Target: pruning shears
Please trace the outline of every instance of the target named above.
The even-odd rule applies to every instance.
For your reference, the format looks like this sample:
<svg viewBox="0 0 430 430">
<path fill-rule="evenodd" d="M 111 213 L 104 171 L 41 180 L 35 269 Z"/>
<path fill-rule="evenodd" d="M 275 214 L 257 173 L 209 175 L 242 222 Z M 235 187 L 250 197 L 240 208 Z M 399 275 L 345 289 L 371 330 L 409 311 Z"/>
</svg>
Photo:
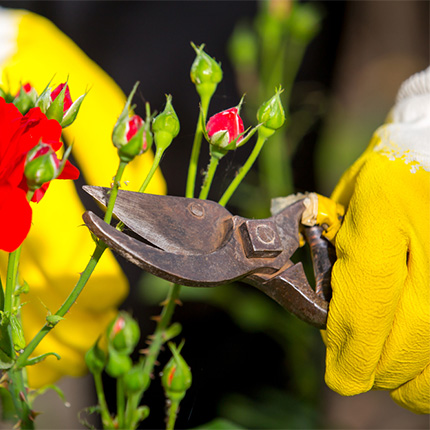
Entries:
<svg viewBox="0 0 430 430">
<path fill-rule="evenodd" d="M 301 219 L 306 207 L 305 198 L 296 200 L 271 217 L 264 219 L 248 219 L 233 215 L 224 207 L 212 201 L 181 197 L 155 195 L 119 190 L 113 213 L 128 229 L 125 233 L 106 223 L 91 211 L 85 212 L 83 218 L 91 232 L 117 253 L 148 272 L 177 284 L 194 287 L 212 287 L 239 280 L 258 288 L 300 319 L 320 329 L 325 328 L 331 291 L 330 285 L 331 269 L 335 259 L 334 247 L 323 235 L 324 228 L 320 226 L 301 227 Z M 310 247 L 315 277 L 315 290 L 311 287 L 307 279 L 301 262 L 293 264 L 291 257 L 300 245 L 300 229 Z M 103 205 L 107 205 L 110 189 L 85 185 L 84 190 Z"/>
</svg>

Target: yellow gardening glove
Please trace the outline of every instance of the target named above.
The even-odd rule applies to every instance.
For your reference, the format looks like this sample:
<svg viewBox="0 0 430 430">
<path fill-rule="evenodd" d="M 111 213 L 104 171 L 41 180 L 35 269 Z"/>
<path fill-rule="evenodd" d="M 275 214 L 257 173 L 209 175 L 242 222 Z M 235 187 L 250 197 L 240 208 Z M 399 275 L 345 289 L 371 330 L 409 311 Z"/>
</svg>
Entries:
<svg viewBox="0 0 430 430">
<path fill-rule="evenodd" d="M 112 129 L 125 104 L 125 96 L 112 79 L 83 53 L 77 46 L 49 21 L 35 14 L 19 10 L 0 9 L 0 85 L 10 85 L 11 94 L 17 93 L 21 84 L 29 82 L 40 94 L 53 77 L 52 87 L 67 80 L 74 100 L 89 89 L 76 121 L 63 131 L 67 140 L 74 143 L 73 155 L 86 181 L 92 185 L 109 186 L 119 162 L 116 151 L 111 142 Z M 53 181 L 41 203 L 33 205 L 32 229 L 23 246 L 20 270 L 20 276 L 30 284 L 30 293 L 23 297 L 22 317 L 27 340 L 31 339 L 44 324 L 47 313 L 45 306 L 52 312 L 56 311 L 71 291 L 94 249 L 94 244 L 81 219 L 84 209 L 71 181 Z M 77 302 L 62 322 L 44 339 L 35 353 L 57 352 L 62 358 L 59 362 L 51 356 L 39 364 L 28 368 L 30 386 L 37 387 L 53 382 L 63 375 L 79 376 L 85 372 L 84 355 L 116 313 L 117 308 L 128 292 L 128 283 L 118 264 L 110 252 L 106 252 Z M 130 191 L 138 189 L 152 163 L 152 156 L 148 154 L 135 159 L 126 169 L 123 180 L 128 182 Z M 165 193 L 165 185 L 160 173 L 157 173 L 148 189 L 149 193 Z M 0 253 L 0 268 L 3 278 L 6 272 L 7 253 Z"/>
<path fill-rule="evenodd" d="M 430 232 L 430 68 L 404 82 L 400 89 L 397 100 L 387 123 L 377 130 L 367 150 L 345 174 L 334 191 L 332 198 L 347 207 L 345 218 L 336 238 L 337 260 L 333 267 L 332 278 L 333 296 L 330 303 L 326 336 L 327 353 L 325 378 L 329 387 L 343 395 L 353 395 L 373 389 L 389 390 L 393 399 L 402 406 L 418 413 L 430 413 L 430 278 L 429 272 Z"/>
</svg>

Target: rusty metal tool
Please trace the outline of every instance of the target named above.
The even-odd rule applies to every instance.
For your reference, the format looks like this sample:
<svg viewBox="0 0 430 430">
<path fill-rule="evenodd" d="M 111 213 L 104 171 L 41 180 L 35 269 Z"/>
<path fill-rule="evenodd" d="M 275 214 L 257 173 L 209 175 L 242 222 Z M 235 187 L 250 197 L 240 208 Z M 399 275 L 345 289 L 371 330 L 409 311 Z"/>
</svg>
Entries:
<svg viewBox="0 0 430 430">
<path fill-rule="evenodd" d="M 120 190 L 114 206 L 114 215 L 128 227 L 129 235 L 106 223 L 92 212 L 84 213 L 83 218 L 92 233 L 123 257 L 150 273 L 178 284 L 195 287 L 211 287 L 239 280 L 258 288 L 296 316 L 318 328 L 325 328 L 331 291 L 330 286 L 331 267 L 335 259 L 334 250 L 330 243 L 321 236 L 322 228 L 318 226 L 304 228 L 304 235 L 310 246 L 315 277 L 315 290 L 309 285 L 301 262 L 294 264 L 290 259 L 299 246 L 299 228 L 301 216 L 305 208 L 303 200 L 297 201 L 270 218 L 264 219 L 248 219 L 233 215 L 221 205 L 212 201 L 180 197 L 152 195 Z M 109 197 L 109 188 L 85 186 L 84 190 L 105 206 Z"/>
</svg>

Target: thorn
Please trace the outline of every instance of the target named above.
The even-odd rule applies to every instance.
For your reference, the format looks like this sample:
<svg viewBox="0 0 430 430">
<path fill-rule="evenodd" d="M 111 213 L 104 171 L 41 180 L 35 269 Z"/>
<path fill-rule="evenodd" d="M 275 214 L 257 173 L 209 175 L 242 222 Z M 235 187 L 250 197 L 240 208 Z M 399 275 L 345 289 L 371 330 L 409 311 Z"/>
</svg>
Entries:
<svg viewBox="0 0 430 430">
<path fill-rule="evenodd" d="M 19 396 L 21 400 L 21 401 L 26 402 L 26 398 L 24 393 L 21 391 L 19 392 Z"/>
<path fill-rule="evenodd" d="M 183 304 L 181 300 L 179 299 L 175 299 L 175 304 L 179 306 L 182 306 Z"/>
<path fill-rule="evenodd" d="M 152 316 L 150 319 L 154 321 L 159 322 L 161 321 L 161 316 Z"/>
<path fill-rule="evenodd" d="M 169 303 L 169 299 L 165 299 L 164 301 L 160 302 L 159 306 L 163 306 L 163 307 L 167 305 Z"/>
<path fill-rule="evenodd" d="M 146 341 L 145 339 L 145 343 L 148 345 L 150 345 L 154 342 L 153 341 L 148 339 Z"/>
<path fill-rule="evenodd" d="M 148 339 L 154 340 L 155 339 L 155 335 L 148 335 L 148 337 L 147 335 Z"/>
<path fill-rule="evenodd" d="M 158 366 L 160 365 L 160 362 L 156 360 L 154 363 L 157 367 Z"/>
<path fill-rule="evenodd" d="M 141 354 L 145 355 L 149 354 L 149 348 L 144 348 L 146 349 L 140 349 L 138 352 Z"/>
</svg>

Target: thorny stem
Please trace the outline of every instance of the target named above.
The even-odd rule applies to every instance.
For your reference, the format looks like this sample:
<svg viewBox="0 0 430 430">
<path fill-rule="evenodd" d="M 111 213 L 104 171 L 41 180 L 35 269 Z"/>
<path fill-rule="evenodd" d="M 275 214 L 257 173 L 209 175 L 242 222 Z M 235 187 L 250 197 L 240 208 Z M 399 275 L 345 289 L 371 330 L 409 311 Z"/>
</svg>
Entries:
<svg viewBox="0 0 430 430">
<path fill-rule="evenodd" d="M 185 196 L 189 198 L 194 197 L 195 184 L 197 172 L 200 151 L 203 134 L 203 127 L 202 123 L 206 117 L 211 97 L 205 96 L 201 96 L 201 107 L 198 119 L 194 138 L 188 173 L 186 188 L 186 192 Z"/>
<path fill-rule="evenodd" d="M 112 217 L 115 202 L 123 173 L 128 163 L 124 161 L 120 160 L 120 161 L 113 183 L 112 187 L 110 191 L 110 196 L 104 219 L 106 223 L 110 224 Z"/>
<path fill-rule="evenodd" d="M 154 333 L 151 337 L 151 342 L 148 349 L 142 372 L 148 377 L 152 377 L 158 356 L 161 348 L 165 340 L 164 336 L 166 330 L 170 324 L 177 300 L 178 300 L 181 287 L 180 285 L 172 284 L 157 323 Z M 137 407 L 144 393 L 143 392 L 130 397 L 127 403 L 126 416 L 126 428 L 132 428 L 133 420 L 133 414 Z"/>
<path fill-rule="evenodd" d="M 180 402 L 180 400 L 176 399 L 170 399 L 167 401 L 171 404 L 168 404 L 167 409 L 168 407 L 167 417 L 167 421 L 166 430 L 174 430 L 176 420 L 179 408 Z"/>
<path fill-rule="evenodd" d="M 207 171 L 205 175 L 204 181 L 199 195 L 199 199 L 206 199 L 209 193 L 210 187 L 212 183 L 214 176 L 216 170 L 219 162 L 219 157 L 212 155 L 211 156 Z"/>
<path fill-rule="evenodd" d="M 8 372 L 10 380 L 11 392 L 16 412 L 20 420 L 19 423 L 21 429 L 34 429 L 34 415 L 31 409 L 29 401 L 27 397 L 27 392 L 23 376 L 23 371 L 12 368 Z"/>
<path fill-rule="evenodd" d="M 21 251 L 21 246 L 9 254 L 7 270 L 7 275 L 5 292 L 4 303 L 4 310 L 5 314 L 10 316 L 12 312 L 13 302 L 13 296 L 17 283 L 17 278 L 19 262 Z"/>
<path fill-rule="evenodd" d="M 237 188 L 252 166 L 257 158 L 267 138 L 259 134 L 257 141 L 250 155 L 244 165 L 239 169 L 238 173 L 225 192 L 219 201 L 219 205 L 225 206 Z"/>
<path fill-rule="evenodd" d="M 93 272 L 105 250 L 107 249 L 107 245 L 98 240 L 95 249 L 87 265 L 75 286 L 64 302 L 54 315 L 64 317 L 75 302 L 85 286 Z M 55 325 L 46 323 L 27 345 L 23 352 L 18 358 L 16 362 L 15 367 L 19 369 L 25 366 L 27 361 L 36 348 L 43 339 L 52 329 Z M 111 193 L 107 207 L 111 212 L 105 214 L 105 221 L 110 222 L 112 216 L 112 212 L 118 189 L 116 191 Z M 127 163 L 120 162 L 114 181 L 114 188 L 120 183 L 126 164 Z"/>
<path fill-rule="evenodd" d="M 68 311 L 75 302 L 83 289 L 102 255 L 107 247 L 103 242 L 99 241 L 91 258 L 81 275 L 77 283 L 68 297 L 55 314 L 58 316 L 64 317 Z M 20 369 L 26 365 L 26 362 L 35 349 L 42 340 L 52 329 L 54 325 L 46 323 L 25 348 L 23 353 L 19 356 L 16 362 L 16 368 Z"/>
<path fill-rule="evenodd" d="M 154 157 L 153 163 L 149 172 L 147 176 L 138 191 L 139 192 L 143 193 L 147 187 L 153 176 L 160 163 L 163 154 L 166 148 L 160 148 L 162 147 L 158 148 L 157 147 Z"/>
</svg>

